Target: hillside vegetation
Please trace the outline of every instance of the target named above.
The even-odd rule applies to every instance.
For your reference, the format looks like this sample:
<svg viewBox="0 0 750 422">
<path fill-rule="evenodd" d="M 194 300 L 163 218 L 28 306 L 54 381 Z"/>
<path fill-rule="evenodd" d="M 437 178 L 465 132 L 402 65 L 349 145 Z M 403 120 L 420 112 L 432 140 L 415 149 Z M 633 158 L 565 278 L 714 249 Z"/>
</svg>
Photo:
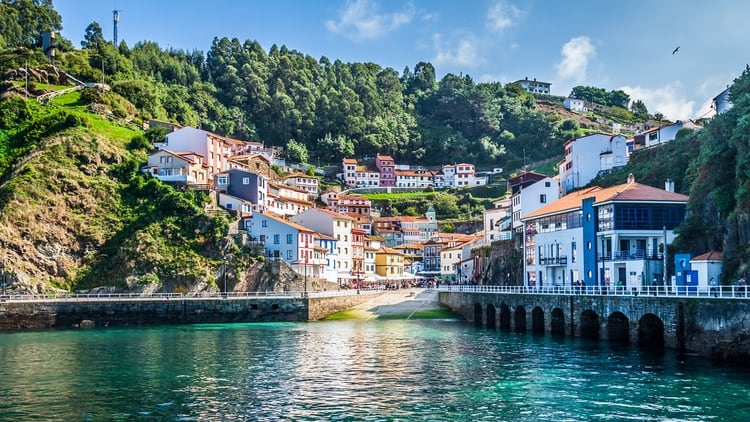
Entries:
<svg viewBox="0 0 750 422">
<path fill-rule="evenodd" d="M 286 160 L 338 165 L 342 157 L 389 153 L 399 162 L 427 165 L 444 164 L 446 160 L 513 169 L 561 154 L 564 141 L 591 131 L 606 131 L 607 122 L 634 123 L 652 117 L 638 99 L 627 110 L 629 98 L 621 92 L 589 87 L 573 89 L 601 102 L 586 116 L 572 115 L 560 108 L 560 97 L 534 97 L 516 84 L 475 83 L 470 76 L 448 74 L 438 81 L 432 64 L 423 61 L 400 72 L 374 63 L 350 63 L 311 56 L 276 44 L 265 51 L 258 42 L 216 37 L 208 53 L 164 50 L 152 40 L 114 46 L 104 40 L 99 25 L 93 22 L 86 30 L 83 49 L 75 50 L 70 40 L 58 39 L 57 68 L 49 67 L 38 43 L 43 30 L 60 30 L 61 19 L 49 1 L 0 2 L 0 212 L 0 242 L 6 266 L 15 270 L 24 281 L 71 290 L 101 285 L 126 286 L 150 284 L 169 291 L 214 284 L 225 253 L 236 257 L 238 267 L 253 260 L 234 250 L 226 236 L 228 219 L 204 213 L 205 195 L 173 189 L 139 172 L 150 146 L 140 128 L 146 119 L 159 119 L 203 128 L 224 135 L 285 147 Z M 593 182 L 601 184 L 621 183 L 631 171 L 639 181 L 659 187 L 669 176 L 679 192 L 690 193 L 690 214 L 671 250 L 701 253 L 714 248 L 725 252 L 727 277 L 747 273 L 750 260 L 748 215 L 750 163 L 750 77 L 746 70 L 732 87 L 733 109 L 709 122 L 704 130 L 681 134 L 674 143 L 635 153 L 627 167 Z M 386 199 L 394 214 L 422 213 L 430 201 L 442 217 L 473 218 L 498 194 L 461 192 L 450 198 L 441 193 L 406 200 Z M 90 90 L 69 93 L 41 106 L 32 96 L 71 85 L 62 70 L 86 82 L 106 82 L 112 92 Z"/>
</svg>

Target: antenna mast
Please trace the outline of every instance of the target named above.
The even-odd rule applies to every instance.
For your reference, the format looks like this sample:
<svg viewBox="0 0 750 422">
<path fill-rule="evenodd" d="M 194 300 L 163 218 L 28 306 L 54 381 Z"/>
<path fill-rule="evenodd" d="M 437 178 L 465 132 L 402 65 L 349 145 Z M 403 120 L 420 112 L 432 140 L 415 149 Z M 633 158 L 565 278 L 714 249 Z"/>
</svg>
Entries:
<svg viewBox="0 0 750 422">
<path fill-rule="evenodd" d="M 118 30 L 119 16 L 120 10 L 115 9 L 114 11 L 113 9 L 113 25 L 114 31 L 113 43 L 116 47 L 117 46 L 118 40 Z"/>
</svg>

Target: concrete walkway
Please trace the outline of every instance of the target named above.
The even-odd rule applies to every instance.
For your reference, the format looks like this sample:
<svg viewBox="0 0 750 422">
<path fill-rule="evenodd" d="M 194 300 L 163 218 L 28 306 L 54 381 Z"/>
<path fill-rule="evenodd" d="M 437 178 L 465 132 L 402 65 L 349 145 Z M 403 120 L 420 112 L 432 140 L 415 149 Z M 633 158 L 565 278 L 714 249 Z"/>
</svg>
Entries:
<svg viewBox="0 0 750 422">
<path fill-rule="evenodd" d="M 389 290 L 359 305 L 346 313 L 354 318 L 367 320 L 380 317 L 379 316 L 409 319 L 415 312 L 441 308 L 437 290 L 433 289 L 415 288 L 409 289 Z"/>
</svg>

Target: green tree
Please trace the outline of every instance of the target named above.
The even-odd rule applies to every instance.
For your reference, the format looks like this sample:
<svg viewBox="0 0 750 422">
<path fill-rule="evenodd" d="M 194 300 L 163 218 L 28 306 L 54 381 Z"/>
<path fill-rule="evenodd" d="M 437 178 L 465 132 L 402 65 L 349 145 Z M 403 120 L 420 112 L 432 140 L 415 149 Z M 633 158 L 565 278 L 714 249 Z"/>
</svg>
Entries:
<svg viewBox="0 0 750 422">
<path fill-rule="evenodd" d="M 87 26 L 85 30 L 84 37 L 83 41 L 81 41 L 81 46 L 86 49 L 101 49 L 106 42 L 103 36 L 102 29 L 98 23 L 94 21 Z"/>
<path fill-rule="evenodd" d="M 287 143 L 284 150 L 283 157 L 287 160 L 296 163 L 303 164 L 308 162 L 308 153 L 307 149 L 305 145 L 294 140 L 295 139 L 290 139 Z"/>
<path fill-rule="evenodd" d="M 42 33 L 46 31 L 60 31 L 62 27 L 62 17 L 53 9 L 52 0 L 0 0 L 0 48 L 7 47 L 33 47 L 41 45 Z"/>
</svg>

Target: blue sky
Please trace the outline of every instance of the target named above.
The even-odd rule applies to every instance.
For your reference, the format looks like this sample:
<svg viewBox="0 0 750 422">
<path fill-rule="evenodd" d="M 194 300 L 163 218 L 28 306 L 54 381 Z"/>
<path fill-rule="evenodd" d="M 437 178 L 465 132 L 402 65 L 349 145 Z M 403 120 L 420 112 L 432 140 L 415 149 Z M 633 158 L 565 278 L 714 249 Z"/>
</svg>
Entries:
<svg viewBox="0 0 750 422">
<path fill-rule="evenodd" d="M 267 51 L 274 43 L 319 58 L 323 56 L 348 62 L 372 62 L 402 72 L 407 65 L 411 69 L 422 60 L 434 64 L 439 79 L 447 73 L 470 75 L 477 82 L 497 81 L 506 83 L 527 77 L 552 83 L 552 94 L 564 96 L 576 85 L 596 86 L 608 90 L 622 89 L 634 99 L 642 99 L 651 113 L 660 112 L 672 120 L 710 116 L 709 101 L 730 84 L 750 61 L 750 2 L 743 0 L 685 1 L 525 0 L 409 0 L 268 0 L 264 1 L 226 0 L 53 0 L 53 5 L 63 18 L 63 35 L 79 47 L 87 24 L 98 21 L 108 39 L 113 37 L 112 9 L 121 10 L 118 38 L 131 46 L 142 40 L 154 41 L 164 48 L 208 51 L 214 36 L 255 40 Z"/>
</svg>

